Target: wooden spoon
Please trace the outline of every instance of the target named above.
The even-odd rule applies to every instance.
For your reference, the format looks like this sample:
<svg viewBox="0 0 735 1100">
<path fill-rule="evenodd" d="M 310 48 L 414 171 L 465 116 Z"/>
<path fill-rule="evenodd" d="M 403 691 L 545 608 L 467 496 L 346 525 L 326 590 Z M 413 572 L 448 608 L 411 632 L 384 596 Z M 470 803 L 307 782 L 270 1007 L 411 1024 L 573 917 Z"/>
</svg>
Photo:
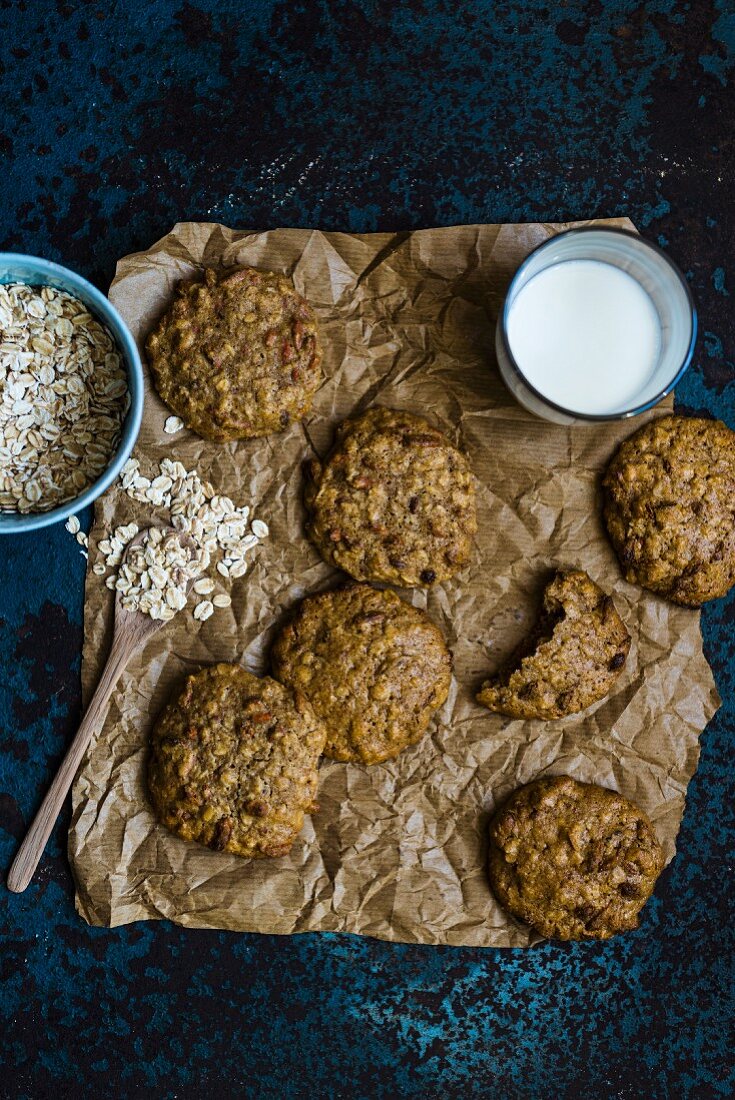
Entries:
<svg viewBox="0 0 735 1100">
<path fill-rule="evenodd" d="M 14 892 L 23 892 L 30 883 L 66 796 L 92 737 L 102 726 L 110 697 L 119 678 L 131 658 L 165 623 L 161 620 L 156 620 L 143 612 L 126 610 L 122 604 L 123 594 L 116 592 L 113 637 L 110 653 L 98 685 L 79 728 L 49 789 L 16 855 L 7 878 L 8 889 Z M 143 530 L 129 543 L 125 553 L 124 561 L 133 546 L 140 544 L 148 536 L 149 528 Z M 174 529 L 165 527 L 160 529 L 165 537 L 174 533 L 187 547 L 190 541 Z M 191 578 L 187 586 L 187 590 L 195 578 Z"/>
</svg>

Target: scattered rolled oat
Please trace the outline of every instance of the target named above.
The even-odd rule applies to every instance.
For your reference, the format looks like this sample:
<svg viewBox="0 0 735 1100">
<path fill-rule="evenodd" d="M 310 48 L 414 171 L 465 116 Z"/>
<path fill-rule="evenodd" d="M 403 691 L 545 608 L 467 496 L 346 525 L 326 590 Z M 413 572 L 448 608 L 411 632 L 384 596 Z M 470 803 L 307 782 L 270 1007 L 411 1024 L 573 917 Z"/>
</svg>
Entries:
<svg viewBox="0 0 735 1100">
<path fill-rule="evenodd" d="M 192 544 L 184 545 L 177 534 L 165 534 L 160 528 L 152 528 L 142 538 L 140 543 L 130 548 L 118 574 L 114 587 L 121 596 L 123 609 L 145 613 L 155 620 L 168 621 L 186 605 L 188 586 L 191 580 L 199 575 L 205 566 L 206 553 Z"/>
<path fill-rule="evenodd" d="M 68 519 L 65 525 L 66 530 L 73 535 L 76 535 L 80 530 L 80 523 L 78 517 L 75 515 L 71 515 Z"/>
<path fill-rule="evenodd" d="M 184 423 L 180 417 L 172 415 L 167 417 L 164 423 L 164 431 L 168 434 L 174 434 L 183 429 Z"/>
<path fill-rule="evenodd" d="M 197 569 L 186 578 L 197 577 L 192 587 L 199 596 L 211 596 L 215 588 L 214 579 L 200 575 L 208 569 L 215 554 L 222 554 L 216 563 L 217 572 L 225 579 L 241 578 L 247 571 L 246 557 L 268 533 L 268 526 L 261 520 L 250 520 L 250 510 L 247 505 L 239 507 L 227 496 L 215 494 L 213 486 L 175 460 L 164 459 L 152 477 L 141 475 L 139 460 L 131 458 L 124 466 L 121 476 L 122 488 L 135 501 L 168 509 L 166 521 L 191 542 Z M 119 525 L 106 539 L 99 540 L 98 549 L 105 559 L 93 566 L 94 574 L 103 575 L 106 567 L 115 568 L 120 566 L 126 548 L 139 532 L 138 524 Z M 150 597 L 142 598 L 131 584 L 132 591 L 125 591 L 123 596 L 137 599 L 137 608 L 151 614 L 150 605 L 158 611 L 153 617 L 171 618 L 168 613 L 181 609 L 187 601 L 165 588 L 163 614 Z M 229 594 L 223 593 L 197 603 L 193 615 L 199 622 L 208 619 L 216 608 L 228 607 L 232 603 Z M 148 593 L 157 582 L 163 582 L 164 563 L 156 561 L 140 584 L 142 594 Z M 107 587 L 115 588 L 117 583 L 113 576 L 106 580 Z"/>
<path fill-rule="evenodd" d="M 122 425 L 130 403 L 125 370 L 111 335 L 77 298 L 53 288 L 11 284 L 0 286 L 0 510 L 26 513 L 50 510 L 77 496 L 102 474 L 119 443 Z"/>
</svg>

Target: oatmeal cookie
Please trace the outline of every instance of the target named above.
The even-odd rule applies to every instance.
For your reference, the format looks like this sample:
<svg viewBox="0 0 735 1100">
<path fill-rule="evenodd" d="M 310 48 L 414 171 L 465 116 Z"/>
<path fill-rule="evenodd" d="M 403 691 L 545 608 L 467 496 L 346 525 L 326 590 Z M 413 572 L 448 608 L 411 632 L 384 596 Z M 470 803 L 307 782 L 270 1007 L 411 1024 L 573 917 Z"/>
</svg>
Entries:
<svg viewBox="0 0 735 1100">
<path fill-rule="evenodd" d="M 515 791 L 494 816 L 490 825 L 489 875 L 491 887 L 501 905 L 518 919 L 533 926 L 542 936 L 563 940 L 604 939 L 638 926 L 638 914 L 652 893 L 663 866 L 663 852 L 649 819 L 638 807 L 614 791 L 565 777 L 539 779 Z"/>
<path fill-rule="evenodd" d="M 581 711 L 606 696 L 622 670 L 631 644 L 631 639 L 611 599 L 582 570 L 562 571 L 557 572 L 544 591 L 542 613 L 534 630 L 496 675 L 484 683 L 476 699 L 492 711 L 518 718 L 557 719 Z"/>
<path fill-rule="evenodd" d="M 324 592 L 303 600 L 291 622 L 280 632 L 272 651 L 273 675 L 295 691 L 302 691 L 327 728 L 325 755 L 337 760 L 372 764 L 390 759 L 423 736 L 436 709 L 446 700 L 451 678 L 451 657 L 440 631 L 424 612 L 404 602 L 392 591 L 374 589 L 367 585 L 352 585 L 341 590 Z"/>
<path fill-rule="evenodd" d="M 467 460 L 440 431 L 413 414 L 375 407 L 355 419 L 345 421 L 338 430 L 335 446 L 324 462 L 311 462 L 305 498 L 310 515 L 306 531 L 325 559 L 358 580 L 380 581 L 405 586 L 427 586 L 451 577 L 469 561 L 473 537 L 477 529 L 474 486 Z"/>
<path fill-rule="evenodd" d="M 207 268 L 203 281 L 190 281 L 179 284 L 174 302 L 145 342 L 148 360 L 159 395 L 187 426 L 206 439 L 218 442 L 253 438 L 284 430 L 293 421 L 300 421 L 311 407 L 313 396 L 322 381 L 321 354 L 314 315 L 311 308 L 286 276 L 246 267 L 220 273 Z"/>
<path fill-rule="evenodd" d="M 695 607 L 707 600 L 725 595 L 735 582 L 735 433 L 720 421 L 671 415 L 650 421 L 621 445 L 608 467 L 603 481 L 605 522 L 627 581 L 639 584 L 682 605 Z"/>
<path fill-rule="evenodd" d="M 219 664 L 190 675 L 180 696 L 164 710 L 153 729 L 148 774 L 149 789 L 159 821 L 181 838 L 245 857 L 273 857 L 287 855 L 303 824 L 304 814 L 315 810 L 318 762 L 327 732 L 302 694 L 290 691 L 270 678 L 258 678 L 237 665 Z"/>
</svg>

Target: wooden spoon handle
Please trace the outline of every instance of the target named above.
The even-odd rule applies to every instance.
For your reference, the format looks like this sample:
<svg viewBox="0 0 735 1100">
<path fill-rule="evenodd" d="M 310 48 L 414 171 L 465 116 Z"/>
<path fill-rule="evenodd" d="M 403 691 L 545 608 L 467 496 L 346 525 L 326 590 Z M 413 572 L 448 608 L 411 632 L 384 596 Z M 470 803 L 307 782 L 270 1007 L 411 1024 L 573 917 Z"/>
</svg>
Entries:
<svg viewBox="0 0 735 1100">
<path fill-rule="evenodd" d="M 108 660 L 88 709 L 59 769 L 16 855 L 7 878 L 7 888 L 14 892 L 22 892 L 29 885 L 64 801 L 86 750 L 94 734 L 102 723 L 108 702 L 117 681 L 129 659 L 135 646 L 131 647 L 129 639 L 122 636 L 114 640 Z"/>
</svg>

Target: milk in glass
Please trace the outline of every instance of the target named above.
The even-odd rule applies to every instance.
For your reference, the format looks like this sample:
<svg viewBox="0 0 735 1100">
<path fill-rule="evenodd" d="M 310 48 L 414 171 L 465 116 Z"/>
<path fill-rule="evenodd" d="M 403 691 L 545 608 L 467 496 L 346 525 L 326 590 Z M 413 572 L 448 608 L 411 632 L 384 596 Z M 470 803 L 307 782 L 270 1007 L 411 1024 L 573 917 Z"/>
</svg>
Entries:
<svg viewBox="0 0 735 1100">
<path fill-rule="evenodd" d="M 614 265 L 596 260 L 581 259 L 560 262 L 541 271 L 519 290 L 510 308 L 507 320 L 507 339 L 514 358 L 525 379 L 544 397 L 567 410 L 590 415 L 614 414 L 631 408 L 656 369 L 661 343 L 660 320 L 652 299 L 636 279 Z"/>
</svg>

